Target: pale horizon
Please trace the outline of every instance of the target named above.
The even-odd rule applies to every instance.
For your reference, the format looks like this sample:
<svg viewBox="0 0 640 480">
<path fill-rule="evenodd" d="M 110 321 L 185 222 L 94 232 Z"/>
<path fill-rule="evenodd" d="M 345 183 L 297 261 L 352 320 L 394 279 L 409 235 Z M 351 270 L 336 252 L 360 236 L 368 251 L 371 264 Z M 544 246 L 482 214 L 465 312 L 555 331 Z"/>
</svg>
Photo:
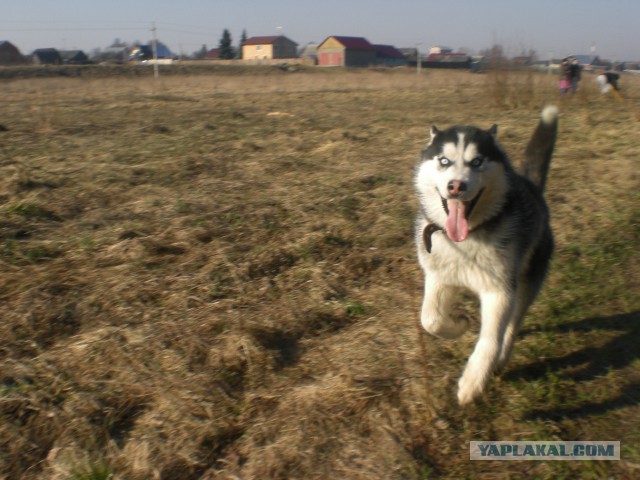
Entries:
<svg viewBox="0 0 640 480">
<path fill-rule="evenodd" d="M 146 43 L 152 38 L 151 27 L 155 21 L 158 37 L 175 55 L 190 55 L 205 46 L 209 49 L 217 47 L 224 28 L 229 30 L 236 46 L 243 31 L 250 37 L 283 34 L 302 47 L 311 42 L 319 43 L 331 35 L 361 36 L 376 44 L 389 44 L 399 48 L 418 47 L 423 52 L 436 45 L 447 46 L 456 50 L 464 49 L 475 53 L 500 44 L 508 56 L 516 56 L 533 49 L 540 59 L 557 58 L 572 54 L 589 54 L 594 46 L 596 55 L 611 61 L 640 61 L 640 37 L 637 24 L 640 19 L 640 2 L 633 0 L 541 0 L 534 1 L 486 0 L 482 2 L 467 0 L 437 1 L 400 0 L 393 2 L 355 0 L 297 1 L 273 0 L 267 4 L 253 0 L 219 0 L 215 2 L 188 0 L 181 2 L 139 0 L 134 3 L 117 0 L 110 2 L 85 2 L 28 0 L 5 5 L 0 24 L 0 40 L 8 40 L 27 55 L 37 48 L 80 49 L 88 53 L 96 49 L 106 49 L 116 38 L 127 43 Z"/>
</svg>

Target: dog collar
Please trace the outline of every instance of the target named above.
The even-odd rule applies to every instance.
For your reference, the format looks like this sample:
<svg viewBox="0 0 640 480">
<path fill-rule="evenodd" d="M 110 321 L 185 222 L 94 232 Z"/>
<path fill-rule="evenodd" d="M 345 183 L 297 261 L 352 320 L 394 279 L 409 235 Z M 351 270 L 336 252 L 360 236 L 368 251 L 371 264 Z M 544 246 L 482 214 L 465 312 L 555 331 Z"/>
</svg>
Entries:
<svg viewBox="0 0 640 480">
<path fill-rule="evenodd" d="M 436 232 L 444 229 L 435 224 L 428 224 L 423 231 L 423 240 L 427 251 L 430 255 L 432 248 L 432 243 L 431 236 Z"/>
</svg>

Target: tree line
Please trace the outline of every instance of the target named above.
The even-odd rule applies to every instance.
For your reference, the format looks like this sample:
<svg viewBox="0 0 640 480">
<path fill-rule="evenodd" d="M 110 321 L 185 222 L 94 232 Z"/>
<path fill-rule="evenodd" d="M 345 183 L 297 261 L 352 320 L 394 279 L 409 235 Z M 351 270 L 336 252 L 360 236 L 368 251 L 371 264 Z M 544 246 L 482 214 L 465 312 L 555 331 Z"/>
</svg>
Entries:
<svg viewBox="0 0 640 480">
<path fill-rule="evenodd" d="M 242 59 L 242 47 L 247 39 L 247 35 L 246 30 L 243 30 L 240 39 L 240 41 L 237 48 L 234 48 L 231 34 L 228 29 L 224 29 L 221 37 L 218 43 L 219 57 L 221 59 Z M 195 53 L 193 57 L 201 59 L 205 58 L 208 51 L 206 45 L 203 45 L 200 51 Z"/>
</svg>

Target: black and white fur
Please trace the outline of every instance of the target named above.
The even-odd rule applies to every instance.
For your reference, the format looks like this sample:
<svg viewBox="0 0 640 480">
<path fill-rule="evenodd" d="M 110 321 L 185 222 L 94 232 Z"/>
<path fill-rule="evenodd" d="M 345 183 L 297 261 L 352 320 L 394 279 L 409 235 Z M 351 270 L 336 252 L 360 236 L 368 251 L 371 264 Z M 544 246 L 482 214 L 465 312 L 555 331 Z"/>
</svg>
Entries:
<svg viewBox="0 0 640 480">
<path fill-rule="evenodd" d="M 481 327 L 478 341 L 459 382 L 458 400 L 461 405 L 468 404 L 482 394 L 493 372 L 502 368 L 508 360 L 515 336 L 526 312 L 541 288 L 553 251 L 553 240 L 547 207 L 543 197 L 545 181 L 555 142 L 558 122 L 557 107 L 547 106 L 525 152 L 525 159 L 517 172 L 495 137 L 498 129 L 495 125 L 488 130 L 467 126 L 455 126 L 443 131 L 433 127 L 429 144 L 422 151 L 415 178 L 420 207 L 416 225 L 416 238 L 419 261 L 425 273 L 424 298 L 421 311 L 421 323 L 428 332 L 441 338 L 457 338 L 469 328 L 468 321 L 452 317 L 451 312 L 458 292 L 464 289 L 477 294 L 481 305 Z"/>
</svg>

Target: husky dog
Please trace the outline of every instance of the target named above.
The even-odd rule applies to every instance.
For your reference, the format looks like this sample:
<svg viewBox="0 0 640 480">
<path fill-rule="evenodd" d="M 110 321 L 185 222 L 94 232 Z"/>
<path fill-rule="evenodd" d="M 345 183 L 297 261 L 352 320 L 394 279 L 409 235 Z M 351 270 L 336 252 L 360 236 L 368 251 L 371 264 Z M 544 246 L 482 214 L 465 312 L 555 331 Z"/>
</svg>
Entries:
<svg viewBox="0 0 640 480">
<path fill-rule="evenodd" d="M 497 125 L 485 130 L 471 126 L 455 126 L 443 131 L 432 126 L 431 140 L 421 153 L 415 179 L 420 208 L 416 224 L 416 238 L 419 261 L 425 273 L 424 299 L 421 310 L 421 323 L 428 332 L 436 336 L 449 339 L 458 337 L 468 329 L 469 321 L 452 317 L 451 313 L 457 292 L 464 289 L 478 295 L 481 306 L 481 327 L 478 341 L 459 382 L 458 400 L 461 405 L 469 404 L 483 393 L 493 371 L 502 369 L 507 362 L 516 335 L 526 312 L 541 288 L 553 251 L 553 239 L 543 192 L 557 133 L 558 111 L 554 105 L 543 108 L 541 118 L 525 152 L 525 158 L 517 171 L 495 138 Z"/>
</svg>

